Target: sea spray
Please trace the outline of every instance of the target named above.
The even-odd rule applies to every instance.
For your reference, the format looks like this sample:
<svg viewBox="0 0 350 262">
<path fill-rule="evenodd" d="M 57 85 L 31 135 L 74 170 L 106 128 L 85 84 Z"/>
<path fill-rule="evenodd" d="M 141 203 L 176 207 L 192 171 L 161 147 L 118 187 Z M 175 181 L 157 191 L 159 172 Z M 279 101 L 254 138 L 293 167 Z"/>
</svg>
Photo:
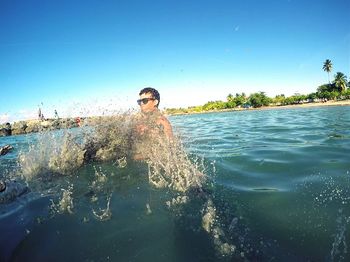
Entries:
<svg viewBox="0 0 350 262">
<path fill-rule="evenodd" d="M 188 196 L 180 196 L 182 195 L 175 197 L 170 200 L 166 201 L 166 205 L 170 208 L 180 205 L 186 204 L 188 202 L 189 198 Z"/>
<path fill-rule="evenodd" d="M 107 179 L 107 175 L 103 172 L 101 166 L 98 171 L 94 165 L 95 175 L 95 179 L 92 183 L 91 187 L 96 191 L 96 190 L 101 191 L 106 183 L 108 178 Z"/>
<path fill-rule="evenodd" d="M 85 161 L 116 161 L 121 166 L 126 165 L 126 159 L 132 155 L 132 149 L 135 121 L 131 114 L 123 114 L 119 115 L 94 119 L 90 124 L 93 128 L 87 136 L 85 136 L 84 147 L 86 151 L 85 156 Z"/>
<path fill-rule="evenodd" d="M 72 194 L 73 192 L 73 185 L 71 185 L 66 189 L 61 189 L 62 191 L 62 195 L 58 203 L 54 203 L 56 202 L 52 201 L 51 209 L 56 213 L 61 213 L 59 214 L 66 213 L 73 214 L 73 209 L 74 207 Z"/>
<path fill-rule="evenodd" d="M 205 175 L 199 170 L 199 166 L 197 162 L 194 163 L 190 160 L 188 155 L 179 141 L 177 140 L 168 141 L 160 138 L 156 143 L 153 144 L 149 151 L 147 162 L 149 167 L 149 180 L 151 184 L 157 187 L 166 187 L 173 190 L 181 192 L 185 192 L 194 187 L 197 188 L 201 188 L 206 179 Z"/>
<path fill-rule="evenodd" d="M 331 255 L 331 261 L 344 261 L 347 253 L 348 252 L 348 248 L 346 238 L 346 233 L 347 225 L 348 227 L 350 221 L 350 217 L 346 217 L 343 213 L 343 209 L 339 209 L 339 216 L 336 220 L 337 226 L 337 231 L 335 235 L 334 240 L 332 244 Z"/>
<path fill-rule="evenodd" d="M 226 237 L 227 238 L 223 229 L 218 221 L 218 217 L 215 206 L 214 205 L 211 199 L 209 199 L 204 207 L 202 211 L 202 226 L 205 231 L 212 236 L 215 247 L 218 252 L 220 256 L 230 256 L 234 253 L 236 249 L 235 245 L 230 244 L 226 241 Z"/>
<path fill-rule="evenodd" d="M 20 168 L 20 174 L 25 180 L 29 181 L 38 176 L 58 174 L 67 175 L 72 173 L 80 167 L 83 163 L 85 150 L 78 144 L 76 136 L 68 130 L 63 132 L 46 132 L 38 135 L 37 139 L 33 143 L 29 145 L 29 151 L 20 152 L 18 160 Z"/>
<path fill-rule="evenodd" d="M 125 156 L 123 157 L 122 157 L 118 159 L 117 159 L 116 163 L 119 168 L 125 168 L 127 165 L 127 160 Z"/>
<path fill-rule="evenodd" d="M 147 161 L 149 169 L 149 180 L 150 184 L 158 188 L 166 188 L 176 195 L 170 200 L 166 201 L 166 205 L 170 208 L 180 209 L 182 205 L 186 205 L 192 198 L 199 198 L 205 201 L 201 212 L 202 216 L 201 223 L 203 229 L 208 233 L 212 240 L 216 250 L 219 256 L 231 257 L 236 250 L 236 246 L 230 243 L 227 236 L 229 229 L 222 225 L 222 220 L 217 213 L 212 197 L 213 197 L 205 187 L 210 187 L 211 179 L 205 174 L 206 170 L 203 162 L 197 159 L 191 159 L 178 138 L 171 141 L 160 138 L 148 148 L 148 157 Z M 215 163 L 211 163 L 213 169 L 215 172 Z"/>
<path fill-rule="evenodd" d="M 53 172 L 62 174 L 66 175 L 70 173 L 78 168 L 83 165 L 84 159 L 84 154 L 86 150 L 82 149 L 82 147 L 74 141 L 71 134 L 68 133 L 64 136 L 62 145 L 59 151 L 54 155 L 50 157 L 48 165 L 49 170 Z"/>
<path fill-rule="evenodd" d="M 303 189 L 303 195 L 311 200 L 308 210 L 304 212 L 310 217 L 312 217 L 313 224 L 303 229 L 305 233 L 312 228 L 323 228 L 325 232 L 329 231 L 329 228 L 335 228 L 331 231 L 333 236 L 328 240 L 330 241 L 328 259 L 330 261 L 345 261 L 348 254 L 348 242 L 347 238 L 350 221 L 349 205 L 350 197 L 350 191 L 348 186 L 350 182 L 350 178 L 347 172 L 345 176 L 339 174 L 331 175 L 318 172 L 318 173 L 310 175 L 300 184 L 296 187 Z M 329 211 L 333 209 L 338 210 L 337 214 Z M 309 225 L 311 223 L 307 221 Z M 317 223 L 314 221 L 320 221 Z"/>
<path fill-rule="evenodd" d="M 152 211 L 149 203 L 147 203 L 146 206 L 146 214 L 148 215 L 152 214 Z"/>
<path fill-rule="evenodd" d="M 42 195 L 49 194 L 58 200 L 52 201 L 52 210 L 56 213 L 73 213 L 73 185 L 67 188 L 64 186 L 65 182 L 61 178 L 66 177 L 72 183 L 74 183 L 72 179 L 80 168 L 86 163 L 91 162 L 104 162 L 114 160 L 117 167 L 124 168 L 127 164 L 126 156 L 131 155 L 128 137 L 131 136 L 132 130 L 129 125 L 132 121 L 126 120 L 126 115 L 119 115 L 114 117 L 95 118 L 90 121 L 89 126 L 80 128 L 38 133 L 30 143 L 27 150 L 20 152 L 18 159 L 20 169 L 17 175 L 23 177 L 33 191 Z M 108 220 L 111 216 L 110 206 L 112 187 L 106 183 L 108 179 L 114 173 L 108 174 L 104 173 L 100 168 L 94 167 L 94 178 L 90 185 L 91 197 L 91 206 L 92 214 L 99 220 L 103 221 Z M 107 205 L 102 202 L 107 191 Z M 103 204 L 107 208 L 100 208 Z M 77 193 L 77 197 L 81 196 Z"/>
<path fill-rule="evenodd" d="M 133 119 L 130 115 L 122 114 L 123 115 L 95 118 L 85 122 L 88 126 L 80 128 L 39 133 L 34 141 L 29 142 L 28 150 L 20 152 L 18 160 L 20 168 L 20 175 L 29 181 L 38 176 L 45 175 L 71 175 L 85 163 L 93 161 L 117 161 L 120 167 L 126 166 L 126 158 L 131 156 L 132 151 Z"/>
<path fill-rule="evenodd" d="M 85 163 L 112 162 L 116 168 L 124 168 L 127 164 L 137 154 L 141 155 L 143 160 L 148 166 L 148 179 L 150 184 L 156 188 L 168 189 L 170 198 L 163 203 L 170 208 L 180 208 L 188 204 L 194 198 L 203 198 L 202 217 L 202 223 L 203 229 L 211 238 L 216 249 L 220 256 L 231 256 L 236 250 L 235 245 L 229 243 L 227 235 L 228 227 L 220 223 L 220 215 L 216 213 L 216 208 L 211 196 L 206 188 L 211 182 L 202 159 L 191 158 L 178 138 L 170 140 L 161 135 L 153 135 L 147 139 L 136 132 L 135 128 L 137 121 L 132 115 L 124 114 L 118 116 L 96 118 L 87 123 L 88 126 L 78 129 L 70 130 L 60 133 L 47 133 L 39 135 L 37 143 L 31 145 L 29 151 L 21 153 L 19 160 L 22 168 L 21 173 L 28 181 L 33 181 L 44 174 L 54 179 L 55 175 L 73 176 Z M 94 167 L 94 178 L 90 185 L 90 203 L 93 216 L 100 221 L 111 220 L 112 214 L 110 207 L 113 189 L 109 182 L 112 173 L 104 173 L 101 168 Z M 60 213 L 73 213 L 73 186 L 62 190 L 62 195 L 58 203 L 53 205 L 53 209 Z M 148 202 L 145 209 L 147 214 L 153 213 Z"/>
<path fill-rule="evenodd" d="M 94 209 L 92 209 L 93 214 L 95 217 L 97 219 L 101 221 L 106 221 L 112 218 L 112 213 L 110 209 L 110 205 L 112 194 L 112 193 L 107 197 L 107 201 L 106 208 L 104 209 L 99 208 L 99 210 L 97 211 Z"/>
</svg>

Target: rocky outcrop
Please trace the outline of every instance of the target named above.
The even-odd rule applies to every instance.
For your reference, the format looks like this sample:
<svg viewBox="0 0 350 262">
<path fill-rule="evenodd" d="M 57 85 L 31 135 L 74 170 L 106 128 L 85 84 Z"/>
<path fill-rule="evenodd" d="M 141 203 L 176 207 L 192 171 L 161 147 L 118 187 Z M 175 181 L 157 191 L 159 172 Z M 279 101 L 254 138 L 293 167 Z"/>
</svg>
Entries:
<svg viewBox="0 0 350 262">
<path fill-rule="evenodd" d="M 20 122 L 15 122 L 12 126 L 12 135 L 23 134 L 25 134 L 25 131 L 27 127 L 28 126 L 26 121 L 18 121 Z"/>
<path fill-rule="evenodd" d="M 0 136 L 8 136 L 12 135 L 12 130 L 11 125 L 10 123 L 6 123 L 2 125 L 0 125 Z"/>
<path fill-rule="evenodd" d="M 76 118 L 63 118 L 59 119 L 34 120 L 22 121 L 16 122 L 12 124 L 8 123 L 0 125 L 0 136 L 16 135 L 47 131 L 58 129 L 62 129 L 78 127 L 82 124 L 81 121 L 84 121 L 84 118 L 78 118 L 79 122 Z"/>
<path fill-rule="evenodd" d="M 25 133 L 30 133 L 39 132 L 41 128 L 40 127 L 40 121 L 28 121 L 27 124 L 27 126 L 25 130 Z"/>
</svg>

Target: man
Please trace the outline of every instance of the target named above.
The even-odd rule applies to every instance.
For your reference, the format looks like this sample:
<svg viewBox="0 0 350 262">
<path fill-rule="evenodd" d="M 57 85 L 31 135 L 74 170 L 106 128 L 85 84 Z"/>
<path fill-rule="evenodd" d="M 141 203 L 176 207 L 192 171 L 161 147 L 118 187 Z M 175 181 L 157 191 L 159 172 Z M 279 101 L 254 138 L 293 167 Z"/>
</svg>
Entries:
<svg viewBox="0 0 350 262">
<path fill-rule="evenodd" d="M 56 109 L 54 111 L 54 115 L 55 119 L 59 119 L 58 113 Z"/>
<path fill-rule="evenodd" d="M 141 111 L 141 115 L 139 117 L 140 123 L 137 127 L 138 134 L 144 134 L 148 132 L 153 134 L 157 133 L 160 135 L 165 135 L 169 140 L 173 140 L 173 135 L 172 128 L 170 123 L 166 117 L 162 115 L 158 108 L 160 101 L 160 96 L 159 92 L 155 89 L 150 87 L 148 87 L 141 90 L 139 94 L 140 98 L 137 102 L 140 106 Z"/>
<path fill-rule="evenodd" d="M 148 158 L 151 148 L 158 143 L 159 144 L 164 142 L 167 143 L 173 141 L 173 134 L 171 125 L 167 118 L 162 114 L 158 108 L 160 101 L 160 97 L 159 93 L 155 88 L 148 87 L 141 90 L 139 94 L 140 98 L 136 101 L 139 105 L 141 110 L 140 114 L 137 115 L 136 120 L 134 139 L 134 160 L 142 160 Z"/>
<path fill-rule="evenodd" d="M 38 113 L 38 119 L 41 120 L 42 118 L 42 114 L 41 109 L 39 106 Z"/>
</svg>

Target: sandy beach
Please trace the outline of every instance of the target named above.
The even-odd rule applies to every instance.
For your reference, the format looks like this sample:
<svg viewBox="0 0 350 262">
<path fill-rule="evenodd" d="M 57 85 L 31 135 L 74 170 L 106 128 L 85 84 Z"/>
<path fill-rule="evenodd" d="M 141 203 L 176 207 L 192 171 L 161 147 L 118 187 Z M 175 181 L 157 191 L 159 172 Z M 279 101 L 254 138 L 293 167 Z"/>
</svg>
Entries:
<svg viewBox="0 0 350 262">
<path fill-rule="evenodd" d="M 335 101 L 319 102 L 315 102 L 299 104 L 290 105 L 270 106 L 265 106 L 257 108 L 234 108 L 230 109 L 212 110 L 199 112 L 177 113 L 171 114 L 167 114 L 168 116 L 175 115 L 199 114 L 207 113 L 222 112 L 238 111 L 253 110 L 261 110 L 282 109 L 301 108 L 314 107 L 335 106 L 350 106 L 350 100 L 343 100 L 339 101 Z"/>
<path fill-rule="evenodd" d="M 350 105 L 350 100 L 343 100 L 341 101 L 334 101 L 320 102 L 316 102 L 299 104 L 282 106 L 272 106 L 264 107 L 260 108 L 261 109 L 265 109 L 288 108 L 298 108 L 302 107 L 302 108 L 306 107 L 310 107 L 327 106 L 346 106 Z M 253 108 L 255 109 L 259 109 L 259 108 Z"/>
</svg>

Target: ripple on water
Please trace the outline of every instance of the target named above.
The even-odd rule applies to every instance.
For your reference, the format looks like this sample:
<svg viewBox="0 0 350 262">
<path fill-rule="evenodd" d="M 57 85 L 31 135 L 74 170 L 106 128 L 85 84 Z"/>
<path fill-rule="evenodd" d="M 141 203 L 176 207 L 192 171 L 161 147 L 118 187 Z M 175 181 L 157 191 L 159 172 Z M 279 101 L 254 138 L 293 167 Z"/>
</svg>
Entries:
<svg viewBox="0 0 350 262">
<path fill-rule="evenodd" d="M 350 135 L 350 116 L 349 107 L 337 108 L 268 110 L 171 117 L 171 121 L 184 139 L 188 152 L 194 155 L 200 155 L 210 162 L 215 161 L 214 183 L 213 189 L 216 201 L 224 204 L 215 206 L 215 214 L 229 214 L 226 221 L 222 220 L 224 226 L 226 222 L 234 221 L 235 231 L 244 223 L 244 233 L 238 235 L 243 247 L 241 250 L 248 251 L 258 246 L 255 242 L 264 242 L 266 249 L 261 249 L 268 258 L 274 257 L 278 260 L 303 261 L 311 260 L 320 261 L 345 257 L 344 262 L 350 259 L 344 244 L 348 244 L 350 208 L 349 175 Z M 176 238 L 180 236 L 181 242 L 187 243 L 196 232 L 187 230 L 187 226 L 193 228 L 193 224 L 189 223 L 184 226 L 171 220 L 164 203 L 168 195 L 161 190 L 149 189 L 146 180 L 131 182 L 136 177 L 140 178 L 142 173 L 137 167 L 132 173 L 129 165 L 121 173 L 111 176 L 107 188 L 113 184 L 116 189 L 110 197 L 104 190 L 93 192 L 100 197 L 102 211 L 110 208 L 114 213 L 110 220 L 102 224 L 92 217 L 90 207 L 100 203 L 90 204 L 90 198 L 77 198 L 88 190 L 89 183 L 75 183 L 74 204 L 76 219 L 79 223 L 70 224 L 66 221 L 74 216 L 63 215 L 41 225 L 26 238 L 22 245 L 23 257 L 28 254 L 51 254 L 58 253 L 54 244 L 43 251 L 41 245 L 35 245 L 44 239 L 58 244 L 60 250 L 67 250 L 65 241 L 72 245 L 75 240 L 77 229 L 82 236 L 79 248 L 87 253 L 86 259 L 103 259 L 97 256 L 96 250 L 102 254 L 113 254 L 115 259 L 131 260 L 130 254 L 145 255 L 143 251 L 147 250 L 150 259 L 161 246 L 168 252 L 176 245 L 175 251 L 187 252 L 179 246 Z M 184 213 L 176 219 L 183 219 L 188 215 L 189 221 L 193 221 L 194 213 Z M 23 222 L 13 214 L 14 221 L 7 225 L 14 226 Z M 195 241 L 190 242 L 195 243 L 200 253 L 205 252 L 207 246 L 202 246 Z M 91 215 L 90 220 L 81 221 L 84 217 L 82 209 Z M 96 245 L 94 236 L 101 231 L 105 237 L 99 238 Z M 12 142 L 17 143 L 25 136 L 17 136 Z M 55 231 L 58 225 L 64 234 L 58 235 Z M 231 203 L 235 203 L 235 209 L 229 210 Z M 175 236 L 163 232 L 176 232 Z M 221 228 L 215 229 L 216 237 Z M 111 170 L 116 166 L 108 165 Z M 237 250 L 242 246 L 236 244 Z M 145 244 L 145 236 L 149 241 Z M 293 255 L 300 259 L 292 259 Z M 234 235 L 227 235 L 228 239 Z"/>
</svg>

